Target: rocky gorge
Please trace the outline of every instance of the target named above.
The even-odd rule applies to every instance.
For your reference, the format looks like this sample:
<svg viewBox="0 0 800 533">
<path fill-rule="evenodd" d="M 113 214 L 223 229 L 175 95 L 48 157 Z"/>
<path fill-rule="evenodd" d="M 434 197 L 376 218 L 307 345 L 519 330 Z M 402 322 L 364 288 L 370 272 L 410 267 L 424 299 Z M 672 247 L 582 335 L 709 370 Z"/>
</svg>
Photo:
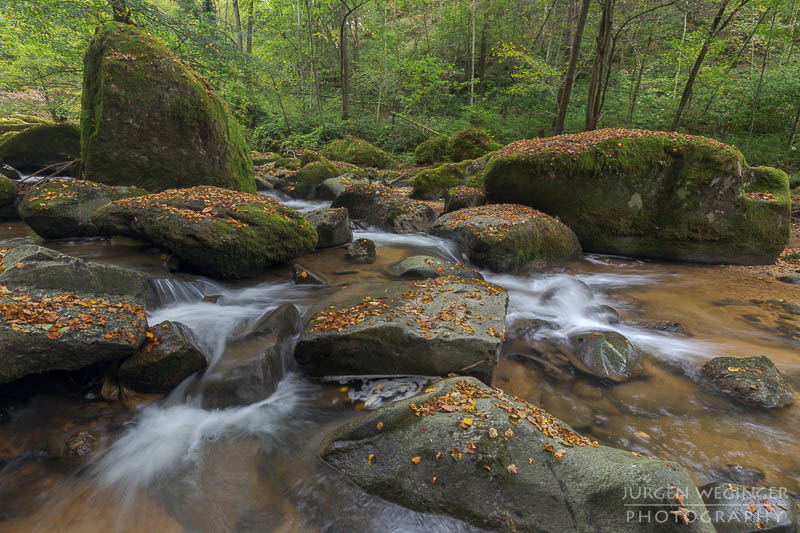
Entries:
<svg viewBox="0 0 800 533">
<path fill-rule="evenodd" d="M 418 162 L 447 165 L 398 170 L 390 155 L 358 138 L 340 139 L 318 153 L 250 154 L 240 127 L 202 79 L 138 29 L 112 22 L 99 28 L 86 56 L 81 143 L 82 179 L 62 175 L 32 184 L 0 176 L 0 209 L 9 208 L 0 238 L 0 524 L 7 531 L 113 528 L 129 531 L 607 531 L 796 531 L 800 459 L 794 451 L 800 425 L 795 389 L 800 385 L 800 288 L 726 263 L 795 266 L 789 181 L 779 169 L 750 168 L 735 148 L 712 140 L 671 133 L 615 130 L 524 141 L 503 148 L 469 133 L 419 147 Z M 170 95 L 134 117 L 124 110 L 131 97 Z M 711 513 L 722 500 L 735 519 Z M 72 158 L 53 147 L 57 162 Z"/>
</svg>

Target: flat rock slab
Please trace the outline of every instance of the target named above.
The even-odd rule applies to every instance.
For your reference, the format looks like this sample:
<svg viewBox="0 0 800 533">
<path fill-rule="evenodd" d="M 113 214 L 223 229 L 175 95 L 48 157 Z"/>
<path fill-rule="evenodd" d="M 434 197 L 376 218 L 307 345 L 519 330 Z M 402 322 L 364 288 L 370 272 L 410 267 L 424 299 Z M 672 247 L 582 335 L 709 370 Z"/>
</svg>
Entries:
<svg viewBox="0 0 800 533">
<path fill-rule="evenodd" d="M 470 378 L 456 377 L 438 382 L 421 395 L 372 411 L 334 430 L 323 446 L 321 458 L 367 492 L 417 511 L 449 515 L 491 531 L 545 533 L 586 532 L 606 533 L 671 532 L 715 532 L 711 523 L 699 521 L 678 522 L 675 513 L 688 516 L 706 509 L 687 471 L 675 464 L 600 445 L 577 433 L 545 411 Z M 664 522 L 654 523 L 657 511 Z"/>
<path fill-rule="evenodd" d="M 437 220 L 431 229 L 432 234 L 453 240 L 464 248 L 472 262 L 481 267 L 485 267 L 497 272 L 517 272 L 545 268 L 566 263 L 581 258 L 581 248 L 577 238 L 571 229 L 558 220 L 526 206 L 511 204 L 495 204 L 484 206 L 465 208 L 444 215 Z"/>
<path fill-rule="evenodd" d="M 26 375 L 58 370 L 76 370 L 99 362 L 121 360 L 133 355 L 145 339 L 147 326 L 144 308 L 148 292 L 148 279 L 141 274 L 111 266 L 88 262 L 36 246 L 26 245 L 0 253 L 3 257 L 0 276 L 0 383 L 7 383 Z"/>
<path fill-rule="evenodd" d="M 348 308 L 324 310 L 314 315 L 295 349 L 295 359 L 305 371 L 315 376 L 374 374 L 401 374 L 442 375 L 460 371 L 489 380 L 497 362 L 503 338 L 508 299 L 506 290 L 479 280 L 448 276 L 418 281 L 399 281 L 380 286 L 373 297 L 366 297 Z"/>
<path fill-rule="evenodd" d="M 466 278 L 473 278 L 483 280 L 483 276 L 476 269 L 461 264 L 429 256 L 418 255 L 406 258 L 392 265 L 391 268 L 398 276 L 408 279 L 416 279 L 435 278 L 443 276 L 454 276 Z"/>
</svg>

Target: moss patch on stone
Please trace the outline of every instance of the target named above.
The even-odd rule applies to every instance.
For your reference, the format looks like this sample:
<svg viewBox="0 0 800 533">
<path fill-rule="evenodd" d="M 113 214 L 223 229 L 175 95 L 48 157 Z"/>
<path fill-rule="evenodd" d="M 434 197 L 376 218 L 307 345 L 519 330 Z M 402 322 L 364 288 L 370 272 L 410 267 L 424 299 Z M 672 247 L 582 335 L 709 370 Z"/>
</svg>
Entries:
<svg viewBox="0 0 800 533">
<path fill-rule="evenodd" d="M 338 161 L 342 161 L 365 167 L 372 167 L 382 169 L 392 167 L 393 163 L 390 157 L 382 150 L 364 140 L 353 138 L 347 138 L 334 141 L 326 146 L 323 151 L 323 155 L 329 159 Z"/>
<path fill-rule="evenodd" d="M 208 184 L 255 193 L 253 164 L 244 132 L 225 105 L 215 94 L 206 81 L 175 57 L 164 45 L 142 30 L 131 25 L 109 22 L 98 27 L 84 58 L 84 80 L 81 117 L 82 157 L 85 174 L 88 179 L 112 185 L 133 184 L 152 190 Z"/>
<path fill-rule="evenodd" d="M 455 162 L 480 158 L 486 154 L 499 149 L 501 146 L 490 138 L 488 134 L 479 130 L 468 128 L 457 133 L 451 138 L 448 146 L 450 159 Z"/>
<path fill-rule="evenodd" d="M 0 161 L 20 170 L 37 170 L 47 166 L 78 159 L 80 158 L 80 130 L 77 125 L 69 123 L 60 124 L 39 124 L 28 127 L 4 141 L 0 145 Z"/>
<path fill-rule="evenodd" d="M 447 161 L 449 156 L 449 148 L 450 138 L 443 135 L 436 135 L 424 141 L 417 146 L 415 150 L 415 160 L 418 165 L 430 165 Z"/>
</svg>

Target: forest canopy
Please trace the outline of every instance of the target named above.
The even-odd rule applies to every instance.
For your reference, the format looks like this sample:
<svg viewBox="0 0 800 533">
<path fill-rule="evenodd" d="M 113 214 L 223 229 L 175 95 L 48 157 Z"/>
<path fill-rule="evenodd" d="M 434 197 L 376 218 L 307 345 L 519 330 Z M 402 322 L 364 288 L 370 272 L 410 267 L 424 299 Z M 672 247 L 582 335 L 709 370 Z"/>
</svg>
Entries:
<svg viewBox="0 0 800 533">
<path fill-rule="evenodd" d="M 120 16 L 161 39 L 196 71 L 204 75 L 249 132 L 252 148 L 263 152 L 317 146 L 348 135 L 361 137 L 412 162 L 415 146 L 438 133 L 448 135 L 469 128 L 481 130 L 502 144 L 518 139 L 611 127 L 675 130 L 713 137 L 738 146 L 751 164 L 774 164 L 793 174 L 800 166 L 796 145 L 800 105 L 799 2 L 793 0 L 209 0 L 2 0 L 0 18 L 0 113 L 33 113 L 57 120 L 74 120 L 79 116 L 83 53 L 98 23 Z"/>
</svg>

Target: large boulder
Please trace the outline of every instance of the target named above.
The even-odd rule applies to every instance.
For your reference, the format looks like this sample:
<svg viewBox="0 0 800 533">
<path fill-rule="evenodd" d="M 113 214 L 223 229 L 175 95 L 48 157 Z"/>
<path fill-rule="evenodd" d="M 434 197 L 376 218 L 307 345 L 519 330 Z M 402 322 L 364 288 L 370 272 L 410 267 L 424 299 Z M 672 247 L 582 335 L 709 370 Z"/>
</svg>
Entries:
<svg viewBox="0 0 800 533">
<path fill-rule="evenodd" d="M 295 359 L 305 371 L 315 376 L 367 374 L 403 374 L 442 375 L 461 371 L 490 380 L 503 339 L 508 296 L 504 289 L 479 280 L 447 276 L 419 281 L 400 281 L 389 283 L 376 289 L 375 298 L 366 297 L 345 308 L 321 311 L 315 314 L 295 348 Z"/>
<path fill-rule="evenodd" d="M 317 189 L 324 181 L 336 177 L 337 173 L 335 167 L 323 160 L 317 160 L 309 163 L 302 167 L 295 175 L 295 183 L 292 187 L 290 194 L 295 197 L 307 199 L 314 199 Z"/>
<path fill-rule="evenodd" d="M 798 529 L 798 520 L 795 502 L 783 487 L 758 487 L 737 485 L 729 483 L 717 482 L 700 487 L 700 492 L 708 508 L 709 518 L 718 533 L 757 533 L 761 531 L 776 533 L 796 533 Z"/>
<path fill-rule="evenodd" d="M 431 207 L 424 203 L 404 196 L 401 192 L 379 184 L 363 183 L 357 183 L 348 187 L 334 200 L 332 207 L 347 207 L 351 219 L 362 219 L 373 225 L 394 233 L 413 233 L 427 231 L 436 219 L 436 214 Z"/>
<path fill-rule="evenodd" d="M 22 171 L 35 171 L 49 166 L 76 160 L 81 158 L 81 143 L 80 129 L 76 124 L 66 123 L 59 124 L 42 124 L 31 126 L 0 143 L 0 161 Z M 77 165 L 69 169 L 64 169 L 65 174 L 72 171 Z"/>
<path fill-rule="evenodd" d="M 111 266 L 89 262 L 33 245 L 24 245 L 5 252 L 0 270 L 0 385 L 27 375 L 57 370 L 75 370 L 97 363 L 124 359 L 134 354 L 145 339 L 147 326 L 144 308 L 148 296 L 149 284 L 145 275 Z"/>
<path fill-rule="evenodd" d="M 688 532 L 715 533 L 711 523 L 691 519 L 706 509 L 689 474 L 679 465 L 617 449 L 600 446 L 543 410 L 470 378 L 455 377 L 432 385 L 424 394 L 396 402 L 363 415 L 333 431 L 322 448 L 321 458 L 365 491 L 420 512 L 449 515 L 490 531 L 542 533 L 591 532 L 601 533 Z"/>
<path fill-rule="evenodd" d="M 745 358 L 725 357 L 717 357 L 705 362 L 701 368 L 703 376 L 708 379 L 719 392 L 739 403 L 751 406 L 767 408 L 777 408 L 791 406 L 794 402 L 794 391 L 785 381 L 780 372 L 771 360 L 765 355 Z"/>
<path fill-rule="evenodd" d="M 316 193 L 316 198 L 322 200 L 328 200 L 333 201 L 349 186 L 356 183 L 368 183 L 369 179 L 360 176 L 355 172 L 349 172 L 349 173 L 336 177 L 324 180 L 317 188 Z"/>
<path fill-rule="evenodd" d="M 334 141 L 326 146 L 323 150 L 323 155 L 329 159 L 337 161 L 342 161 L 364 167 L 370 167 L 382 169 L 391 167 L 393 163 L 390 157 L 383 151 L 364 140 L 353 138 L 347 138 Z"/>
<path fill-rule="evenodd" d="M 0 221 L 11 220 L 18 218 L 17 207 L 17 201 L 18 191 L 16 183 L 4 176 L 0 176 Z"/>
<path fill-rule="evenodd" d="M 444 135 L 436 135 L 419 144 L 415 149 L 415 160 L 418 165 L 427 165 L 444 162 L 449 158 L 449 145 L 450 139 Z"/>
<path fill-rule="evenodd" d="M 787 177 L 782 171 L 765 167 L 750 168 L 737 148 L 710 139 L 676 133 L 605 129 L 590 132 L 515 142 L 498 152 L 491 160 L 484 175 L 486 191 L 491 201 L 522 203 L 559 217 L 576 232 L 585 251 L 708 263 L 766 264 L 774 262 L 789 240 L 790 203 Z"/>
<path fill-rule="evenodd" d="M 558 265 L 580 258 L 581 247 L 573 231 L 558 220 L 526 206 L 510 204 L 495 204 L 462 209 L 444 215 L 438 219 L 431 229 L 432 234 L 451 239 L 464 248 L 473 263 L 497 272 L 518 272 Z"/>
<path fill-rule="evenodd" d="M 501 145 L 491 139 L 487 133 L 476 129 L 468 128 L 457 133 L 450 139 L 448 148 L 450 159 L 455 162 L 479 158 L 491 152 L 500 149 Z"/>
<path fill-rule="evenodd" d="M 150 328 L 147 332 L 147 340 L 138 353 L 124 361 L 117 370 L 117 377 L 122 385 L 137 392 L 146 393 L 167 393 L 191 375 L 206 368 L 207 362 L 204 356 L 195 346 L 196 342 L 191 331 L 181 323 L 166 321 Z"/>
<path fill-rule="evenodd" d="M 22 199 L 18 208 L 20 217 L 38 234 L 45 239 L 52 239 L 72 237 L 84 237 L 100 235 L 91 218 L 97 209 L 112 201 L 147 194 L 147 191 L 133 187 L 114 187 L 81 180 L 70 180 L 68 181 L 54 181 L 39 185 L 30 190 Z"/>
<path fill-rule="evenodd" d="M 199 273 L 219 278 L 238 278 L 258 275 L 274 264 L 289 261 L 313 251 L 317 241 L 316 231 L 298 212 L 266 196 L 244 193 L 208 186 L 199 186 L 194 188 L 169 190 L 158 193 L 115 201 L 100 208 L 92 218 L 92 222 L 104 235 L 121 235 L 145 240 L 170 251 L 185 265 Z"/>
<path fill-rule="evenodd" d="M 85 55 L 81 121 L 82 165 L 87 179 L 111 185 L 136 185 L 152 191 L 206 184 L 249 192 L 256 192 L 252 159 L 243 130 L 205 80 L 174 56 L 168 48 L 144 31 L 132 25 L 109 22 L 98 27 Z"/>
<path fill-rule="evenodd" d="M 453 163 L 447 163 L 435 168 L 420 171 L 414 178 L 412 182 L 413 188 L 413 196 L 424 199 L 436 199 L 447 196 L 448 190 L 466 183 L 472 184 L 476 182 L 480 183 L 482 180 L 481 176 L 485 169 L 489 160 L 488 156 L 479 159 L 475 159 Z"/>
<path fill-rule="evenodd" d="M 318 236 L 317 248 L 325 248 L 339 246 L 348 243 L 352 240 L 353 236 L 347 209 L 341 208 L 322 208 L 305 214 L 305 219 L 314 227 L 317 232 Z"/>
</svg>

